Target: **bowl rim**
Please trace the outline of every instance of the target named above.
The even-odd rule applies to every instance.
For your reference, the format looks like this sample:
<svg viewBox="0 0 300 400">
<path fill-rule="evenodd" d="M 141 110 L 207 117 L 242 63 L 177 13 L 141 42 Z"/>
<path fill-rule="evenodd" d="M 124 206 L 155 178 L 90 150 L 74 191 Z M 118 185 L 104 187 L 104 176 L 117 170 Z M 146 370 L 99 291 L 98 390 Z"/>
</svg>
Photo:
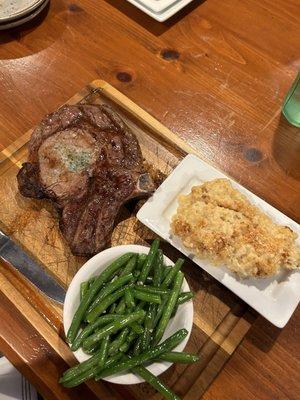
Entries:
<svg viewBox="0 0 300 400">
<path fill-rule="evenodd" d="M 121 245 L 108 248 L 98 253 L 88 260 L 77 272 L 74 276 L 68 288 L 63 307 L 63 323 L 65 335 L 66 335 L 72 319 L 74 312 L 72 312 L 72 303 L 78 299 L 80 283 L 97 274 L 99 268 L 102 272 L 114 259 L 127 252 L 148 253 L 150 247 L 141 245 L 129 244 L 131 245 Z M 191 300 L 180 306 L 185 308 L 185 325 L 181 328 L 187 328 L 188 334 L 184 340 L 173 350 L 176 351 L 183 351 L 189 339 L 191 333 L 193 322 L 193 301 Z M 104 378 L 104 380 L 112 383 L 123 384 L 135 384 L 144 382 L 144 380 L 132 373 L 128 372 L 114 375 Z M 155 376 L 157 376 L 166 371 L 173 363 L 163 361 L 150 363 L 147 367 Z M 80 348 L 79 350 L 72 352 L 76 359 L 81 362 L 89 358 Z M 174 262 L 164 255 L 164 259 L 167 265 L 174 265 Z M 186 280 L 184 277 L 183 290 L 186 291 L 190 290 Z"/>
</svg>

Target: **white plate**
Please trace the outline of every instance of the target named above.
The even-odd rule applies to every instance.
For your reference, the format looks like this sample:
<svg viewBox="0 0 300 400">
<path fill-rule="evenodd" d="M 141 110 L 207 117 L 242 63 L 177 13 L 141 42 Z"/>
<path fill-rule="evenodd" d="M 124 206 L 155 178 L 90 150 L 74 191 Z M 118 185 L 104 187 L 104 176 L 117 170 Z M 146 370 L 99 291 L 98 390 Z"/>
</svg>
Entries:
<svg viewBox="0 0 300 400">
<path fill-rule="evenodd" d="M 0 0 L 0 23 L 10 21 L 21 17 L 26 14 L 28 14 L 38 7 L 42 4 L 44 0 Z"/>
<path fill-rule="evenodd" d="M 80 298 L 80 284 L 103 271 L 112 261 L 127 252 L 144 253 L 148 253 L 149 249 L 148 247 L 137 245 L 122 245 L 107 249 L 99 253 L 86 262 L 75 275 L 68 289 L 64 303 L 63 318 L 64 330 L 66 334 L 70 326 L 74 314 L 79 304 Z M 170 320 L 163 337 L 162 341 L 173 334 L 179 329 L 184 328 L 189 332 L 187 336 L 173 351 L 183 351 L 188 341 L 192 329 L 193 319 L 193 302 L 189 301 L 179 306 L 175 317 Z M 145 381 L 132 373 L 120 373 L 103 379 L 113 383 L 122 384 L 137 384 Z M 157 376 L 167 370 L 173 363 L 162 361 L 150 364 L 147 369 Z M 73 353 L 80 363 L 91 357 L 80 349 Z M 190 291 L 189 286 L 186 280 L 184 279 L 182 291 Z M 164 255 L 164 260 L 167 265 L 173 265 L 174 263 Z"/>
<path fill-rule="evenodd" d="M 29 14 L 21 18 L 15 20 L 0 24 L 0 30 L 4 30 L 14 28 L 28 22 L 33 19 L 40 14 L 45 7 L 46 7 L 49 2 L 49 0 L 43 0 L 42 4 L 37 8 L 35 9 Z"/>
<path fill-rule="evenodd" d="M 153 11 L 150 7 L 146 6 L 146 0 L 142 0 L 143 4 L 140 0 L 126 0 L 128 1 L 147 14 L 156 20 L 160 22 L 164 22 L 165 21 L 183 8 L 193 0 L 178 0 L 176 1 L 162 12 L 157 12 Z"/>
<path fill-rule="evenodd" d="M 267 214 L 277 223 L 288 226 L 299 235 L 296 243 L 300 244 L 300 228 L 298 224 L 270 205 L 225 175 L 193 155 L 188 155 L 176 168 L 138 212 L 137 217 L 140 221 L 174 246 L 247 303 L 268 320 L 278 327 L 284 327 L 292 315 L 300 300 L 300 271 L 283 271 L 274 277 L 262 279 L 250 279 L 240 280 L 225 267 L 215 267 L 209 262 L 198 259 L 182 246 L 178 239 L 171 235 L 170 228 L 170 221 L 178 206 L 177 200 L 178 194 L 188 194 L 194 185 L 198 185 L 206 181 L 218 178 L 228 178 L 235 187 L 246 196 L 249 200 Z"/>
<path fill-rule="evenodd" d="M 144 5 L 148 8 L 156 13 L 160 13 L 164 10 L 178 1 L 179 0 L 136 0 L 140 3 Z"/>
</svg>

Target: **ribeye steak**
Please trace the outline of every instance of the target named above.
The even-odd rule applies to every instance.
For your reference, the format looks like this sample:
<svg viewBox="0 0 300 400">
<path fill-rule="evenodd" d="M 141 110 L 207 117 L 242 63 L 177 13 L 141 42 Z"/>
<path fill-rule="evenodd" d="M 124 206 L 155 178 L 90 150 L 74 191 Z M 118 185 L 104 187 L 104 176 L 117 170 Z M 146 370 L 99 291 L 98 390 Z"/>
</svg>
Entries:
<svg viewBox="0 0 300 400">
<path fill-rule="evenodd" d="M 110 238 L 116 216 L 122 204 L 133 198 L 148 195 L 154 190 L 154 185 L 148 173 L 145 172 L 140 147 L 135 136 L 115 112 L 108 105 L 76 105 L 74 106 L 65 106 L 44 118 L 34 131 L 29 143 L 29 157 L 28 162 L 24 163 L 17 177 L 20 191 L 24 196 L 38 198 L 48 198 L 54 201 L 60 211 L 60 228 L 74 254 L 87 255 L 95 254 L 105 246 Z"/>
</svg>

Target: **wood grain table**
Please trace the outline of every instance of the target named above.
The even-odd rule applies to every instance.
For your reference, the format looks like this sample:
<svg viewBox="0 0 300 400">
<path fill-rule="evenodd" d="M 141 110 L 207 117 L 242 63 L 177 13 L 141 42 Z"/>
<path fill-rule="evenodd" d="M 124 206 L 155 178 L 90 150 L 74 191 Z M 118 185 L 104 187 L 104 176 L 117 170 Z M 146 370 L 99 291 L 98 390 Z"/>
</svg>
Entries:
<svg viewBox="0 0 300 400">
<path fill-rule="evenodd" d="M 99 78 L 106 80 L 159 120 L 198 151 L 205 160 L 211 162 L 295 220 L 300 221 L 300 130 L 289 125 L 281 115 L 281 107 L 284 97 L 300 66 L 300 4 L 298 0 L 196 0 L 170 20 L 162 24 L 153 20 L 123 0 L 51 0 L 50 5 L 39 18 L 21 28 L 0 33 L 0 144 L 3 149 L 38 122 L 44 114 L 55 109 L 92 80 Z M 194 397 L 208 400 L 299 399 L 300 387 L 300 348 L 299 344 L 300 324 L 299 308 L 283 331 L 275 328 L 262 318 L 258 318 L 240 345 L 219 375 L 205 392 L 194 393 Z M 95 395 L 82 388 L 70 392 L 55 386 L 56 378 L 66 366 L 59 358 L 47 359 L 47 345 L 39 342 L 38 333 L 19 315 L 15 315 L 15 304 L 0 295 L 0 349 L 38 388 L 47 399 L 78 399 L 84 396 L 92 400 Z M 120 395 L 103 390 L 99 395 L 104 399 L 117 399 Z M 44 352 L 35 352 L 35 347 L 44 348 Z M 28 341 L 24 346 L 24 336 Z"/>
</svg>

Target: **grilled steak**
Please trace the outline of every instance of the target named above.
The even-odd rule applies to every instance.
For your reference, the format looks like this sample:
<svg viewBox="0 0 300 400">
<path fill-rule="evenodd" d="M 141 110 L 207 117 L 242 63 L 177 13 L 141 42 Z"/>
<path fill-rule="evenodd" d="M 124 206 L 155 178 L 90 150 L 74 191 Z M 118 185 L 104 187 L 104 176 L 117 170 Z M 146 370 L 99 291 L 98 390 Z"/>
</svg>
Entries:
<svg viewBox="0 0 300 400">
<path fill-rule="evenodd" d="M 65 106 L 44 118 L 34 131 L 29 143 L 29 153 L 28 162 L 24 163 L 17 177 L 20 192 L 26 197 L 43 198 L 48 198 L 55 202 L 60 211 L 60 228 L 74 254 L 85 255 L 92 255 L 104 248 L 111 236 L 115 218 L 121 206 L 130 199 L 148 195 L 154 190 L 154 185 L 149 175 L 144 169 L 141 151 L 137 139 L 116 113 L 108 105 L 77 105 L 75 106 Z"/>
</svg>

